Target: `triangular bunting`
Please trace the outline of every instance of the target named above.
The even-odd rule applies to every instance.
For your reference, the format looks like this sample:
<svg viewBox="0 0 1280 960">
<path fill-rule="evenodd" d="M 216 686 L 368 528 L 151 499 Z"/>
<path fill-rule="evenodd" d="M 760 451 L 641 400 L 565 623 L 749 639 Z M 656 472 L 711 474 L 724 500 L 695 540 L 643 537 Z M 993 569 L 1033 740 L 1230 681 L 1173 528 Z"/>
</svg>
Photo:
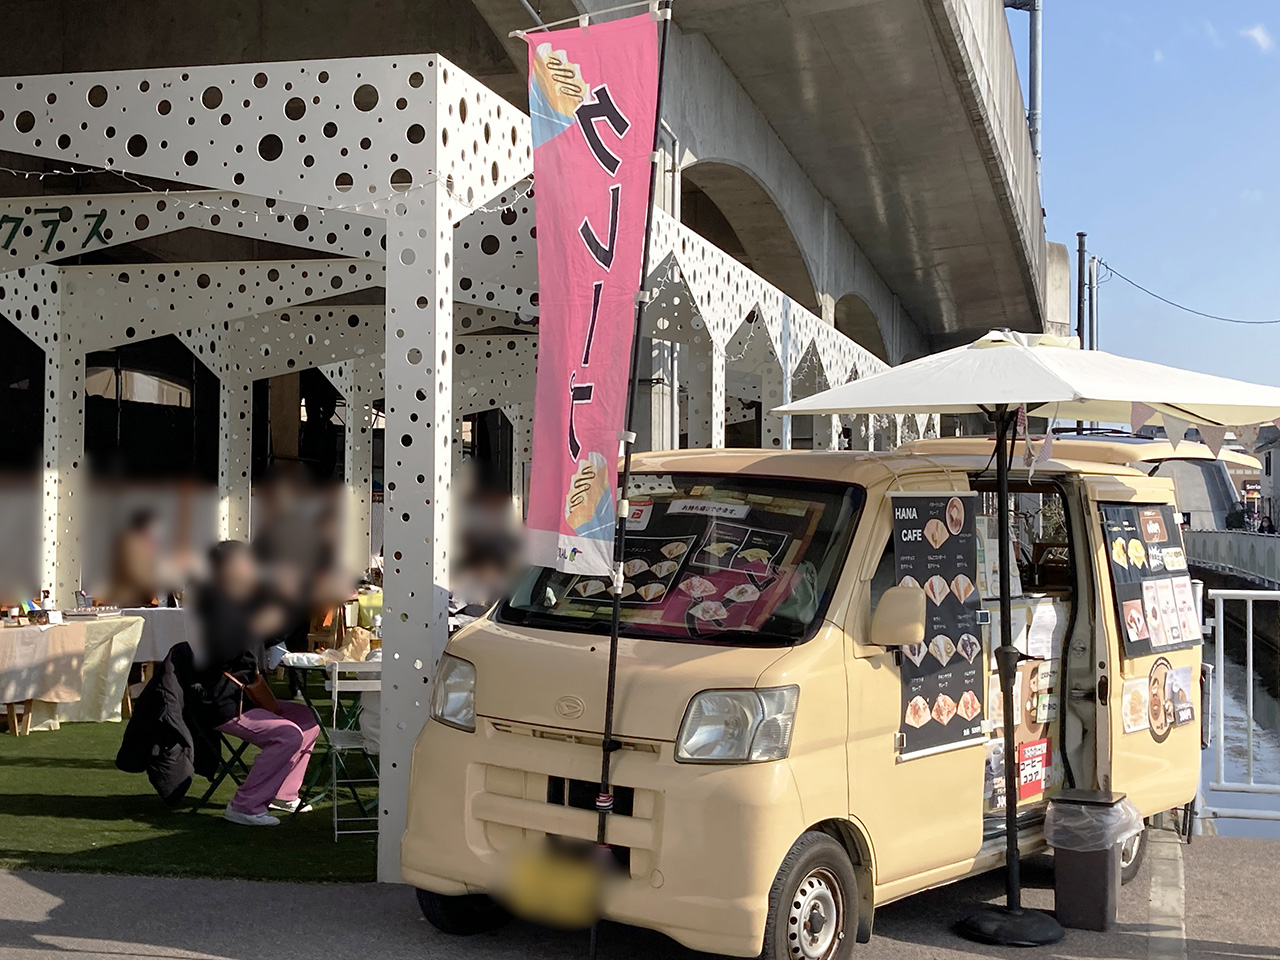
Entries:
<svg viewBox="0 0 1280 960">
<path fill-rule="evenodd" d="M 1190 425 L 1189 421 L 1179 418 L 1167 413 L 1161 414 L 1166 434 L 1168 439 L 1175 450 L 1184 437 Z"/>
<path fill-rule="evenodd" d="M 1149 422 L 1156 412 L 1154 408 L 1144 403 L 1136 402 L 1131 403 L 1131 413 L 1130 424 L 1132 433 L 1137 434 L 1142 426 Z"/>
<path fill-rule="evenodd" d="M 1209 425 L 1205 424 L 1198 427 L 1201 436 L 1204 442 L 1209 448 L 1215 457 L 1217 457 L 1223 445 L 1228 429 L 1224 426 Z"/>
<path fill-rule="evenodd" d="M 1260 428 L 1257 424 L 1234 427 L 1234 432 L 1241 443 L 1247 451 L 1252 452 L 1256 449 L 1258 443 Z"/>
</svg>

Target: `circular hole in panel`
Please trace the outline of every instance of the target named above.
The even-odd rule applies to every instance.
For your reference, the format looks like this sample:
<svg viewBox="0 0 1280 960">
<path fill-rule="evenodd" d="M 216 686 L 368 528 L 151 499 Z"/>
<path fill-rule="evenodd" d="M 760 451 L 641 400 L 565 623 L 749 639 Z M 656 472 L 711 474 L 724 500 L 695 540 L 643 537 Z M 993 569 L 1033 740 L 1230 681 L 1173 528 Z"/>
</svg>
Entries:
<svg viewBox="0 0 1280 960">
<path fill-rule="evenodd" d="M 377 106 L 379 95 L 376 87 L 368 83 L 358 86 L 353 96 L 353 102 L 356 108 L 364 113 L 372 110 Z"/>
<path fill-rule="evenodd" d="M 424 82 L 424 78 L 422 72 L 414 71 L 408 78 L 409 85 L 414 88 L 420 88 Z"/>
<path fill-rule="evenodd" d="M 401 445 L 406 448 L 412 446 L 413 438 L 410 434 L 404 434 L 400 439 Z"/>
<path fill-rule="evenodd" d="M 253 82 L 255 87 L 260 89 L 265 87 L 268 82 L 268 78 L 266 74 L 262 72 L 260 72 L 255 75 Z"/>
<path fill-rule="evenodd" d="M 106 87 L 100 84 L 96 84 L 87 92 L 87 100 L 90 105 L 95 108 L 100 108 L 107 102 L 108 94 Z"/>
<path fill-rule="evenodd" d="M 258 152 L 261 158 L 267 161 L 273 161 L 279 158 L 283 151 L 283 146 L 281 138 L 275 134 L 267 134 L 259 140 L 258 148 Z"/>
<path fill-rule="evenodd" d="M 408 169 L 400 168 L 392 172 L 390 182 L 392 189 L 398 192 L 406 192 L 411 188 L 413 179 L 412 174 Z"/>
<path fill-rule="evenodd" d="M 210 275 L 206 273 L 200 273 L 197 278 L 197 286 L 203 289 L 208 288 L 211 283 Z"/>
<path fill-rule="evenodd" d="M 59 149 L 65 150 L 69 148 L 71 143 L 71 140 L 70 136 L 64 133 L 57 138 L 57 145 Z"/>
<path fill-rule="evenodd" d="M 184 164 L 188 166 L 194 166 L 198 161 L 198 156 L 197 152 L 193 150 L 189 150 L 184 155 Z"/>
<path fill-rule="evenodd" d="M 336 123 L 330 121 L 325 124 L 322 131 L 324 136 L 327 138 L 332 138 L 336 136 L 338 132 L 338 128 Z"/>
<path fill-rule="evenodd" d="M 284 107 L 285 116 L 292 121 L 300 120 L 306 114 L 306 103 L 301 97 L 293 97 L 288 100 Z"/>
<path fill-rule="evenodd" d="M 500 248 L 500 240 L 494 235 L 490 234 L 485 236 L 481 242 L 481 248 L 483 253 L 491 256 L 497 253 Z"/>
<path fill-rule="evenodd" d="M 126 147 L 128 153 L 134 157 L 141 157 L 146 151 L 148 146 L 146 138 L 141 134 L 134 134 L 128 139 Z"/>
<path fill-rule="evenodd" d="M 460 122 L 465 123 L 467 118 L 467 112 L 468 108 L 466 99 L 464 98 L 459 100 L 458 110 Z"/>
<path fill-rule="evenodd" d="M 413 264 L 416 259 L 416 252 L 411 248 L 406 248 L 401 251 L 399 258 L 402 264 L 408 266 Z"/>
<path fill-rule="evenodd" d="M 425 128 L 420 124 L 413 124 L 407 130 L 406 135 L 408 142 L 416 144 L 422 142 L 425 138 Z"/>
<path fill-rule="evenodd" d="M 422 359 L 422 352 L 416 347 L 409 350 L 406 355 L 407 360 L 414 365 L 418 365 Z"/>
<path fill-rule="evenodd" d="M 14 124 L 19 133 L 29 133 L 34 129 L 35 123 L 35 119 L 34 115 L 31 111 L 23 110 L 15 117 Z"/>
<path fill-rule="evenodd" d="M 211 85 L 204 90 L 201 96 L 201 102 L 206 108 L 211 110 L 215 109 L 221 105 L 223 98 L 223 94 L 219 87 Z"/>
<path fill-rule="evenodd" d="M 166 116 L 172 111 L 172 105 L 170 101 L 166 99 L 162 99 L 157 103 L 156 108 L 157 113 L 162 116 Z"/>
<path fill-rule="evenodd" d="M 149 227 L 149 219 L 146 214 L 139 214 L 135 219 L 134 224 L 136 230 L 143 231 Z"/>
</svg>

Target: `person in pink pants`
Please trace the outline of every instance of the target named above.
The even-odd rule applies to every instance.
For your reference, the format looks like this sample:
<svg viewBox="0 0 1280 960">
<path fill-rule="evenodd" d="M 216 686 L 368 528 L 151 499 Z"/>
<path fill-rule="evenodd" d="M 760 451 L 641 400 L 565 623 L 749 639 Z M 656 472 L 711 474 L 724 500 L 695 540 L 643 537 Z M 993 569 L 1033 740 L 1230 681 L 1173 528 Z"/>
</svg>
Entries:
<svg viewBox="0 0 1280 960">
<path fill-rule="evenodd" d="M 284 701 L 278 703 L 280 716 L 261 708 L 247 709 L 237 718 L 224 723 L 218 728 L 221 732 L 256 745 L 262 750 L 253 763 L 250 773 L 229 804 L 228 810 L 252 822 L 266 815 L 269 807 L 288 812 L 296 811 L 300 803 L 299 794 L 313 748 L 319 734 L 319 727 L 313 712 L 305 705 Z M 229 816 L 237 822 L 245 822 Z"/>
</svg>

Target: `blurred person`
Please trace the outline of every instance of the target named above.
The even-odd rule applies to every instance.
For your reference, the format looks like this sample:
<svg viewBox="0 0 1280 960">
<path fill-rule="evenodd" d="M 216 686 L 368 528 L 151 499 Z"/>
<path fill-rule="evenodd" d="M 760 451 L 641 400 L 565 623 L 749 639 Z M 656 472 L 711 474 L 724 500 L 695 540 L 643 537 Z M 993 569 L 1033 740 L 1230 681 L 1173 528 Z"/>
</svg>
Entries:
<svg viewBox="0 0 1280 960">
<path fill-rule="evenodd" d="M 275 826 L 280 820 L 268 811 L 305 812 L 311 808 L 298 797 L 309 759 L 320 729 L 312 711 L 304 705 L 277 701 L 264 676 L 266 642 L 283 631 L 290 610 L 264 581 L 251 547 L 239 541 L 225 541 L 212 548 L 209 555 L 209 580 L 197 597 L 197 611 L 203 631 L 202 706 L 207 724 L 224 733 L 258 746 L 261 751 L 223 815 L 229 822 L 251 826 Z"/>
<path fill-rule="evenodd" d="M 1264 516 L 1259 523 L 1258 532 L 1267 535 L 1276 535 L 1276 528 L 1270 516 Z"/>
<path fill-rule="evenodd" d="M 263 518 L 253 542 L 253 552 L 262 568 L 267 586 L 286 614 L 279 631 L 268 644 L 283 644 L 291 653 L 308 651 L 312 619 L 318 608 L 327 608 L 351 596 L 353 584 L 346 581 L 338 565 L 340 528 L 332 489 L 310 487 L 295 466 L 279 471 L 268 487 L 263 502 Z M 290 672 L 289 695 L 294 699 L 298 694 L 299 676 Z"/>
<path fill-rule="evenodd" d="M 106 604 L 123 608 L 152 606 L 167 599 L 168 590 L 172 585 L 167 560 L 160 547 L 161 527 L 157 514 L 149 508 L 143 508 L 133 513 L 124 527 L 117 536 L 113 546 L 108 585 L 99 597 Z"/>
</svg>

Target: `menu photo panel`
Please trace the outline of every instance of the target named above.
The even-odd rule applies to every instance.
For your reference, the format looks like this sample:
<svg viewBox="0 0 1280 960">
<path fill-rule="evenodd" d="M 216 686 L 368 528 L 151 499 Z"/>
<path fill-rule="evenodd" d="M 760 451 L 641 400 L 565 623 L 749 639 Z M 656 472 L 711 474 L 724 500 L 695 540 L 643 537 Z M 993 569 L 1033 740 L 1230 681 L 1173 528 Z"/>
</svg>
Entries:
<svg viewBox="0 0 1280 960">
<path fill-rule="evenodd" d="M 982 739 L 985 713 L 985 665 L 978 621 L 978 540 L 975 523 L 977 494 L 945 492 L 941 493 L 892 493 L 894 551 L 898 584 L 921 587 L 926 595 L 926 630 L 923 642 L 901 649 L 902 717 L 900 725 L 901 759 Z"/>
<path fill-rule="evenodd" d="M 1193 590 L 1180 528 L 1173 507 L 1168 505 L 1124 504 L 1100 504 L 1111 583 L 1125 654 L 1132 658 L 1196 645 L 1201 642 L 1200 614 L 1195 606 Z"/>
</svg>

